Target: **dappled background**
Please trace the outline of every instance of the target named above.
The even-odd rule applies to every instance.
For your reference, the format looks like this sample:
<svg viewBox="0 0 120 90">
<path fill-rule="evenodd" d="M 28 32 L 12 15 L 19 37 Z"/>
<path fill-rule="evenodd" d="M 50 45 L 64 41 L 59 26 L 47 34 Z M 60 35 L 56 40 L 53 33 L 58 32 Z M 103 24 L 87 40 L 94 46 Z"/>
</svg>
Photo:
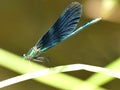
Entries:
<svg viewBox="0 0 120 90">
<path fill-rule="evenodd" d="M 103 19 L 101 21 L 86 28 L 84 30 L 60 44 L 50 49 L 41 55 L 47 57 L 50 61 L 50 65 L 46 64 L 43 65 L 48 66 L 53 66 L 71 64 L 79 63 L 99 66 L 103 67 L 106 66 L 111 63 L 120 56 L 120 1 L 118 0 L 76 0 L 76 1 L 80 2 L 83 6 L 83 11 L 82 16 L 78 25 L 78 27 L 87 22 L 97 17 L 102 17 Z M 37 41 L 44 33 L 48 31 L 48 30 L 54 23 L 60 15 L 63 10 L 72 2 L 75 0 L 52 0 L 53 1 L 45 0 L 11 0 L 4 0 L 0 1 L 0 48 L 7 50 L 11 52 L 20 56 L 24 53 L 28 53 L 27 52 Z M 56 88 L 40 83 L 37 82 L 33 80 L 29 80 L 24 82 L 13 85 L 2 89 L 3 90 L 34 90 L 32 89 L 39 90 L 57 90 Z M 0 80 L 3 80 L 20 74 L 13 72 L 10 70 L 1 66 L 0 69 Z M 85 71 L 77 71 L 73 72 L 65 73 L 71 75 L 84 80 L 91 76 L 94 73 L 92 73 Z M 106 88 L 110 90 L 119 90 L 120 86 L 120 84 L 119 86 L 120 80 L 118 79 L 114 79 L 101 87 Z M 9 61 L 9 57 L 8 55 L 8 59 Z M 28 68 L 29 70 L 29 67 L 25 67 Z"/>
</svg>

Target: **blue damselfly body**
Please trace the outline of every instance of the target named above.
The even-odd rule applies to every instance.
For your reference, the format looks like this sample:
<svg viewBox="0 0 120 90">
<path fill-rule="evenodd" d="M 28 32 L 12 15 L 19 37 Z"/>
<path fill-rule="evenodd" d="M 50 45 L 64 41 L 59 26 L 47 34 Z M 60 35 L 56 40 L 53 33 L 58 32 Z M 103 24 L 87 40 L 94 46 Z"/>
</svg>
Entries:
<svg viewBox="0 0 120 90">
<path fill-rule="evenodd" d="M 39 39 L 37 43 L 36 42 L 35 46 L 30 49 L 27 54 L 24 54 L 24 58 L 30 60 L 37 59 L 42 52 L 44 52 L 49 49 L 58 44 L 62 42 L 68 38 L 79 32 L 90 25 L 95 23 L 99 21 L 102 18 L 96 18 L 92 20 L 89 22 L 88 22 L 77 29 L 76 28 L 77 25 L 81 16 L 82 10 L 82 5 L 81 7 L 80 3 L 76 2 L 72 2 L 63 12 L 56 22 L 55 23 L 48 31 L 48 32 L 45 33 L 45 35 L 43 35 L 43 37 Z"/>
</svg>

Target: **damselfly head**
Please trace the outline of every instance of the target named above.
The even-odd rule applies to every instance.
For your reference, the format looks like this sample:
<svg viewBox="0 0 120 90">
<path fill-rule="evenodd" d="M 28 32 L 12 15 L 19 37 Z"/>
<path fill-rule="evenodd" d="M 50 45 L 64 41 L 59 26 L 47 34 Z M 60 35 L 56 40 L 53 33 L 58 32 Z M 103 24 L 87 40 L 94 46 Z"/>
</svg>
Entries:
<svg viewBox="0 0 120 90">
<path fill-rule="evenodd" d="M 34 47 L 30 49 L 27 54 L 23 54 L 24 59 L 31 60 L 32 60 L 39 56 L 41 52 L 39 47 L 37 50 L 37 47 Z"/>
</svg>

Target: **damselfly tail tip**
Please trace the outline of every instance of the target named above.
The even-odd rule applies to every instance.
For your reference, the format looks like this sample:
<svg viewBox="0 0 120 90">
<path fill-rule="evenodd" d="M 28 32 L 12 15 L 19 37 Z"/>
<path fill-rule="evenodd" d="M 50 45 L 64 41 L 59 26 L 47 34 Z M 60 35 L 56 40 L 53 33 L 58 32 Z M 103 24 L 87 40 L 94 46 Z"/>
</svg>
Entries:
<svg viewBox="0 0 120 90">
<path fill-rule="evenodd" d="M 90 23 L 92 24 L 97 22 L 101 20 L 103 18 L 100 17 L 98 18 L 93 19 Z"/>
<path fill-rule="evenodd" d="M 100 21 L 102 18 L 100 17 L 93 20 L 97 21 L 96 22 Z"/>
</svg>

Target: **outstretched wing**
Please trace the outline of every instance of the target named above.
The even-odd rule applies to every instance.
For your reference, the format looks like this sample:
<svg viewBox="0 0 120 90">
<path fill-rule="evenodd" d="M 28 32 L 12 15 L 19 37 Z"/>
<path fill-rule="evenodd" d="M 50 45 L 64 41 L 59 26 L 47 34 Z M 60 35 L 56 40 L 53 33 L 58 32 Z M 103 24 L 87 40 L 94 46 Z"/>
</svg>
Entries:
<svg viewBox="0 0 120 90">
<path fill-rule="evenodd" d="M 70 4 L 65 10 L 59 18 L 55 23 L 43 37 L 37 42 L 35 46 L 38 48 L 40 48 L 41 52 L 43 52 L 48 49 L 56 45 L 66 39 L 67 36 L 73 32 L 77 25 L 79 21 L 81 14 L 82 11 L 81 6 L 78 2 L 74 2 Z"/>
</svg>

